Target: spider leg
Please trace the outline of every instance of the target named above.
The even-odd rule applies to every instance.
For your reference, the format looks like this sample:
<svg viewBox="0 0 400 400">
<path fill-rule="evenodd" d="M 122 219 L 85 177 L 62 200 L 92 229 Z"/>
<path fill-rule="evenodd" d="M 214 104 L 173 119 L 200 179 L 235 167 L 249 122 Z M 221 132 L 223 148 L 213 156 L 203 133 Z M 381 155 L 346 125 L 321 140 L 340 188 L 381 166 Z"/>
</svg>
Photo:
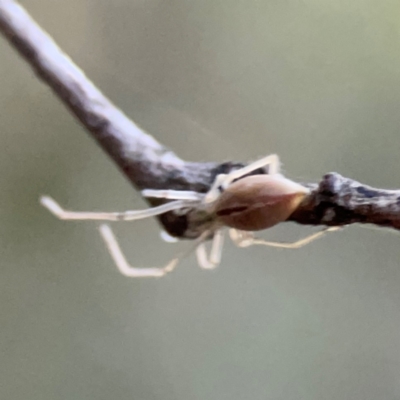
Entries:
<svg viewBox="0 0 400 400">
<path fill-rule="evenodd" d="M 167 243 L 175 243 L 179 241 L 180 240 L 176 237 L 169 235 L 165 230 L 161 230 L 160 232 L 160 236 L 163 241 Z"/>
<path fill-rule="evenodd" d="M 228 174 L 219 174 L 216 178 L 208 193 L 206 195 L 204 199 L 204 203 L 210 203 L 216 200 L 220 193 L 220 188 L 225 189 L 235 180 L 241 177 L 250 173 L 255 170 L 268 166 L 268 174 L 275 174 L 279 173 L 280 167 L 280 163 L 278 155 L 272 154 L 250 164 L 244 167 L 237 170 L 233 171 Z"/>
<path fill-rule="evenodd" d="M 180 259 L 175 258 L 168 263 L 165 267 L 161 268 L 135 268 L 130 265 L 127 261 L 111 229 L 108 225 L 101 225 L 99 229 L 103 239 L 104 240 L 108 250 L 116 265 L 121 274 L 128 277 L 162 277 L 167 273 L 172 271 L 176 266 Z"/>
<path fill-rule="evenodd" d="M 145 189 L 141 192 L 144 197 L 155 198 L 159 198 L 175 200 L 200 201 L 206 196 L 204 194 L 192 191 L 168 190 Z"/>
<path fill-rule="evenodd" d="M 99 229 L 102 237 L 112 258 L 121 274 L 128 277 L 161 277 L 174 270 L 180 261 L 188 255 L 206 238 L 209 233 L 208 231 L 202 234 L 188 250 L 179 254 L 178 256 L 174 258 L 163 267 L 161 268 L 136 268 L 131 266 L 127 261 L 116 238 L 111 229 L 108 225 L 104 224 L 99 227 Z"/>
<path fill-rule="evenodd" d="M 278 174 L 280 170 L 280 163 L 278 155 L 273 154 L 265 157 L 237 170 L 233 171 L 226 175 L 220 184 L 225 188 L 231 183 L 235 180 L 256 170 L 268 166 L 268 174 L 272 175 L 273 174 Z"/>
<path fill-rule="evenodd" d="M 207 193 L 204 198 L 204 202 L 206 203 L 210 203 L 214 201 L 219 197 L 220 193 L 221 193 L 220 188 L 222 184 L 228 175 L 226 174 L 219 174 L 214 181 L 210 189 Z"/>
<path fill-rule="evenodd" d="M 43 196 L 40 200 L 41 204 L 49 210 L 54 215 L 60 219 L 65 220 L 87 220 L 120 221 L 129 221 L 147 218 L 165 213 L 169 211 L 176 210 L 192 205 L 194 203 L 183 200 L 177 200 L 155 207 L 147 209 L 135 211 L 115 212 L 78 212 L 65 210 L 53 199 L 47 196 Z"/>
<path fill-rule="evenodd" d="M 296 249 L 302 247 L 323 236 L 325 233 L 339 230 L 342 227 L 328 227 L 316 233 L 309 235 L 304 238 L 294 242 L 272 242 L 261 239 L 255 237 L 253 233 L 244 231 L 240 231 L 235 229 L 230 229 L 229 232 L 231 240 L 239 247 L 248 247 L 254 245 L 262 245 L 276 247 L 281 248 Z"/>
<path fill-rule="evenodd" d="M 224 230 L 220 229 L 215 232 L 212 242 L 210 254 L 207 256 L 206 246 L 205 243 L 200 243 L 196 249 L 196 253 L 199 266 L 204 269 L 214 269 L 220 264 L 222 253 L 224 238 Z"/>
</svg>

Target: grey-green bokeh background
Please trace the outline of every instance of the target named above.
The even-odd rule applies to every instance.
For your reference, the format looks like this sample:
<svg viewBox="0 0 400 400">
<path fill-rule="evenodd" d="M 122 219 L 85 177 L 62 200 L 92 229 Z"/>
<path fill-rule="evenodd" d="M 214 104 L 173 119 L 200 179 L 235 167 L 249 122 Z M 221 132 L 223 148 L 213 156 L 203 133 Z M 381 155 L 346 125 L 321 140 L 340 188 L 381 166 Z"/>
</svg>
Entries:
<svg viewBox="0 0 400 400">
<path fill-rule="evenodd" d="M 385 231 L 352 227 L 294 252 L 261 247 L 242 250 L 226 245 L 222 266 L 214 272 L 200 271 L 192 257 L 183 262 L 181 268 L 162 280 L 131 280 L 119 275 L 103 246 L 94 223 L 59 222 L 38 205 L 38 196 L 48 193 L 70 208 L 116 210 L 144 207 L 144 203 L 109 160 L 4 40 L 0 40 L 0 262 L 0 397 L 4 399 L 197 400 L 400 399 L 400 237 Z M 397 0 L 226 1 L 222 0 L 27 0 L 22 3 L 107 95 L 140 125 L 187 160 L 251 160 L 275 151 L 281 156 L 288 177 L 313 181 L 332 169 L 374 186 L 399 187 L 400 151 L 400 6 Z M 156 222 L 152 221 L 113 225 L 133 265 L 161 265 L 176 253 L 180 247 L 160 243 Z M 287 225 L 265 233 L 269 238 L 289 240 L 310 233 L 310 229 Z"/>
</svg>

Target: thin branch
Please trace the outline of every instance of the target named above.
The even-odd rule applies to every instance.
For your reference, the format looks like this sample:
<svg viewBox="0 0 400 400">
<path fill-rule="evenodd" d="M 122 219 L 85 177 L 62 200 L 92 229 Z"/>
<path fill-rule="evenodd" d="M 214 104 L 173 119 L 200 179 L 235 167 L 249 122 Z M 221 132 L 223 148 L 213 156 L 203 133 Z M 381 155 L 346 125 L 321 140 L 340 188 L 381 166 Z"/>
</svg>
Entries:
<svg viewBox="0 0 400 400">
<path fill-rule="evenodd" d="M 373 224 L 382 227 L 388 227 L 400 230 L 400 190 L 391 190 L 379 189 L 371 187 L 351 179 L 344 177 L 337 173 L 327 173 L 318 185 L 306 185 L 312 189 L 311 195 L 305 199 L 299 208 L 289 219 L 301 224 L 316 225 L 341 226 L 356 223 Z"/>
<path fill-rule="evenodd" d="M 75 64 L 33 20 L 22 7 L 12 0 L 0 0 L 0 31 L 45 83 L 50 86 L 56 95 L 87 130 L 136 188 L 187 190 L 206 192 L 218 173 L 226 173 L 243 165 L 237 162 L 217 163 L 192 163 L 183 160 L 142 130 L 104 96 Z M 391 191 L 375 189 L 333 173 L 324 176 L 319 184 L 306 184 L 312 189 L 312 193 L 289 219 L 302 224 L 335 226 L 356 223 L 371 223 L 376 225 L 400 229 L 400 191 Z M 185 215 L 178 216 L 170 212 L 160 218 L 165 229 L 172 235 L 183 238 L 196 238 L 202 233 L 201 215 L 192 210 Z"/>
<path fill-rule="evenodd" d="M 22 7 L 12 0 L 0 0 L 0 27 L 1 31 L 11 44 L 25 59 L 41 79 L 52 88 L 55 93 L 98 142 L 137 187 L 142 188 L 150 183 L 154 186 L 162 184 L 168 175 L 173 175 L 176 170 L 180 171 L 185 163 L 172 152 L 160 144 L 152 137 L 144 132 L 104 96 L 75 64 L 33 20 Z"/>
</svg>

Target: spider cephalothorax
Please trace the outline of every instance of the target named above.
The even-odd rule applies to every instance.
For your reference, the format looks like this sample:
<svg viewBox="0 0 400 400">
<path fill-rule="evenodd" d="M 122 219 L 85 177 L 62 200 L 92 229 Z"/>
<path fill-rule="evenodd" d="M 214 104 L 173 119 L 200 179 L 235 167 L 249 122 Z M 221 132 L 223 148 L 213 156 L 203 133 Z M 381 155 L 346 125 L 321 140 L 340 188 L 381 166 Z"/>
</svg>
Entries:
<svg viewBox="0 0 400 400">
<path fill-rule="evenodd" d="M 289 248 L 298 248 L 321 236 L 326 231 L 339 229 L 335 227 L 331 227 L 293 243 L 285 243 L 269 242 L 255 237 L 253 232 L 269 228 L 287 219 L 297 208 L 309 191 L 306 187 L 292 181 L 279 174 L 279 159 L 277 155 L 271 155 L 227 174 L 218 175 L 209 191 L 205 194 L 190 191 L 162 190 L 144 189 L 142 193 L 144 197 L 173 200 L 162 205 L 144 210 L 108 213 L 92 212 L 75 212 L 63 210 L 51 197 L 41 197 L 41 203 L 60 219 L 73 220 L 93 220 L 128 221 L 146 218 L 166 213 L 170 211 L 175 212 L 186 209 L 199 209 L 203 213 L 205 222 L 203 233 L 194 242 L 199 266 L 205 269 L 215 268 L 220 263 L 225 231 L 228 227 L 230 237 L 237 246 L 244 247 L 259 244 L 270 246 Z M 109 225 L 100 225 L 100 232 L 116 265 L 122 274 L 131 277 L 160 277 L 173 270 L 181 259 L 193 250 L 193 245 L 188 252 L 179 255 L 162 268 L 134 268 L 128 264 Z M 246 176 L 254 171 L 268 166 L 268 174 Z M 212 238 L 211 250 L 207 255 L 205 240 Z M 172 239 L 166 234 L 163 238 Z"/>
</svg>

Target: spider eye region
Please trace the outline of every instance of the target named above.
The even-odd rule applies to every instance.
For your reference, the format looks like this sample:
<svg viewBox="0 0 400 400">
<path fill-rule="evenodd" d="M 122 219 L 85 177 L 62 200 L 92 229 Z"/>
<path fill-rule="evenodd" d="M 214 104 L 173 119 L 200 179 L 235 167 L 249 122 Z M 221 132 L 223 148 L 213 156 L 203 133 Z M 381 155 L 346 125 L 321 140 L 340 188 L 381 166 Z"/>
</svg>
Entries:
<svg viewBox="0 0 400 400">
<path fill-rule="evenodd" d="M 216 200 L 214 207 L 214 213 L 217 219 L 226 226 L 237 229 L 247 231 L 256 231 L 266 229 L 286 220 L 297 208 L 306 195 L 309 194 L 309 190 L 303 186 L 279 175 L 255 175 L 236 181 L 227 187 Z"/>
</svg>

